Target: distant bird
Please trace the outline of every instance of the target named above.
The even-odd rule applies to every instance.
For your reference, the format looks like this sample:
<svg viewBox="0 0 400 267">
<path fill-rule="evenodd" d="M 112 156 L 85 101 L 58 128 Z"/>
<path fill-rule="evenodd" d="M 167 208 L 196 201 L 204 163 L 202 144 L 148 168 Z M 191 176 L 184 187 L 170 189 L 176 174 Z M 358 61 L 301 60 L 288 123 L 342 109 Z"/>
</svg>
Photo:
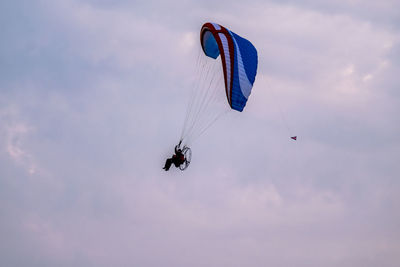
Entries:
<svg viewBox="0 0 400 267">
<path fill-rule="evenodd" d="M 297 136 L 292 136 L 294 137 L 290 137 L 292 138 L 290 139 L 297 140 Z"/>
</svg>

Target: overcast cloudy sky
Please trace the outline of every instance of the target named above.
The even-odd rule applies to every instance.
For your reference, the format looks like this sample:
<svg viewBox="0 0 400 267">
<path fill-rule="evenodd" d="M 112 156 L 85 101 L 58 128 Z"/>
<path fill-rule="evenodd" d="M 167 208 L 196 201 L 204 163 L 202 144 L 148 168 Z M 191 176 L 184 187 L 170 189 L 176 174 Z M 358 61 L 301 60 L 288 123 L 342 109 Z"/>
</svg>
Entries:
<svg viewBox="0 0 400 267">
<path fill-rule="evenodd" d="M 399 0 L 275 1 L 197 1 L 17 0 L 1 0 L 0 8 L 0 266 L 7 266 L 248 266 L 329 266 L 353 267 L 400 266 L 400 4 Z M 184 172 L 174 169 L 167 173 L 160 169 L 179 137 L 193 81 L 193 71 L 199 47 L 199 30 L 206 21 L 216 22 L 251 40 L 258 50 L 259 68 L 252 94 L 243 113 L 231 112 L 221 119 L 192 146 L 192 165 Z M 289 135 L 298 135 L 298 141 L 292 141 Z"/>
</svg>

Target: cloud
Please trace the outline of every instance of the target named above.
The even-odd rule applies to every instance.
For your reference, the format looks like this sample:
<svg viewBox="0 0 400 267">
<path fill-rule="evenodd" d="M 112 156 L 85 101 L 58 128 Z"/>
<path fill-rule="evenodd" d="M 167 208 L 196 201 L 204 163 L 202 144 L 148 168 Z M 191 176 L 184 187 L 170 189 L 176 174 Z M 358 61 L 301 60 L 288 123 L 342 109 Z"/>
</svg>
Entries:
<svg viewBox="0 0 400 267">
<path fill-rule="evenodd" d="M 0 217 L 0 261 L 1 265 L 26 266 L 108 266 L 112 265 L 157 266 L 261 266 L 397 266 L 400 261 L 398 256 L 399 190 L 397 156 L 399 152 L 398 95 L 399 44 L 395 2 L 365 3 L 342 1 L 322 4 L 314 1 L 274 2 L 251 1 L 245 3 L 184 1 L 173 3 L 125 1 L 94 1 L 45 1 L 2 4 L 0 20 L 7 23 L 4 41 L 0 45 Z M 244 112 L 227 114 L 193 145 L 193 162 L 185 172 L 160 170 L 165 159 L 172 151 L 181 129 L 194 77 L 194 63 L 199 52 L 198 31 L 202 23 L 209 20 L 218 22 L 252 41 L 259 52 L 259 69 L 254 89 Z M 289 140 L 291 135 L 298 135 L 298 141 Z"/>
<path fill-rule="evenodd" d="M 26 137 L 33 129 L 24 122 L 18 119 L 18 111 L 11 107 L 0 110 L 0 120 L 2 127 L 0 133 L 2 137 L 3 142 L 2 146 L 9 157 L 15 164 L 21 166 L 31 175 L 37 172 L 38 168 L 33 157 L 28 150 L 23 146 L 26 141 Z"/>
</svg>

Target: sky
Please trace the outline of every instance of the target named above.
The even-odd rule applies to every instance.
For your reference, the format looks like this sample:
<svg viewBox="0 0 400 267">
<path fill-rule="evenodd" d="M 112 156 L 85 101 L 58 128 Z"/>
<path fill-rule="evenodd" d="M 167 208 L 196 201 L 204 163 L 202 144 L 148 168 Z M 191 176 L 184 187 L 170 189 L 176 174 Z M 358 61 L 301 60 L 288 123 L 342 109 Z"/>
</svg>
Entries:
<svg viewBox="0 0 400 267">
<path fill-rule="evenodd" d="M 0 7 L 0 266 L 194 266 L 283 266 L 338 266 L 345 267 L 400 266 L 400 118 L 400 2 L 396 0 L 211 1 L 43 0 L 2 0 Z M 244 112 L 230 112 L 219 120 L 192 145 L 192 163 L 185 172 L 172 168 L 168 173 L 161 169 L 179 138 L 194 81 L 200 27 L 207 21 L 219 23 L 251 41 L 257 49 L 259 58 L 258 74 Z M 298 135 L 297 142 L 290 139 L 291 135 Z"/>
</svg>

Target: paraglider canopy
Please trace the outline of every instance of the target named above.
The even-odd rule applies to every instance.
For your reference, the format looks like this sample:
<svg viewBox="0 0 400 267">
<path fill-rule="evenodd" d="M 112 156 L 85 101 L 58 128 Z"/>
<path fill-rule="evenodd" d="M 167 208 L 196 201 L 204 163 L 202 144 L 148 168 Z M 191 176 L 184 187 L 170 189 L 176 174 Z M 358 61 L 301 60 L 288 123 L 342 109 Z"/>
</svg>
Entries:
<svg viewBox="0 0 400 267">
<path fill-rule="evenodd" d="M 251 92 L 257 71 L 258 60 L 257 51 L 251 42 L 232 32 L 226 28 L 216 23 L 204 23 L 200 32 L 200 39 L 202 48 L 205 55 L 214 59 L 221 55 L 222 66 L 224 75 L 226 96 L 230 106 L 233 109 L 241 112 L 244 108 Z"/>
<path fill-rule="evenodd" d="M 200 31 L 200 44 L 199 55 L 197 59 L 197 72 L 198 78 L 193 87 L 192 94 L 187 110 L 180 140 L 183 140 L 183 145 L 189 145 L 200 136 L 216 121 L 230 110 L 243 111 L 245 107 L 253 86 L 257 72 L 258 62 L 257 50 L 252 43 L 219 24 L 207 22 L 202 27 Z"/>
</svg>

